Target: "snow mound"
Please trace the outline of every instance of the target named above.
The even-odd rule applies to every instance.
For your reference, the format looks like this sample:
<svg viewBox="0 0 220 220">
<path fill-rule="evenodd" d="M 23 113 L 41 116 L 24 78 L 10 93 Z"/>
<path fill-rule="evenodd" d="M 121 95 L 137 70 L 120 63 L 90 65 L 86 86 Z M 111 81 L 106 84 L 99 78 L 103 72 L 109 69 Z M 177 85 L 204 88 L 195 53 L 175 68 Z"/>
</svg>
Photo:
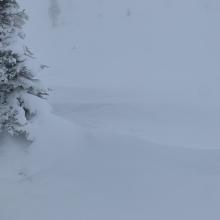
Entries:
<svg viewBox="0 0 220 220">
<path fill-rule="evenodd" d="M 23 178 L 24 176 L 33 175 L 34 172 L 39 172 L 41 168 L 45 169 L 55 163 L 57 158 L 61 158 L 63 155 L 62 151 L 63 153 L 71 149 L 74 150 L 79 144 L 81 138 L 82 141 L 82 135 L 79 128 L 56 116 L 48 112 L 46 114 L 42 114 L 35 123 L 32 124 L 31 129 L 35 139 L 33 142 L 29 142 L 17 137 L 12 137 L 5 134 L 1 136 L 0 148 L 1 152 L 1 163 L 7 166 L 7 170 L 4 166 L 0 166 L 2 170 L 6 170 L 7 172 L 1 172 L 1 179 L 4 180 L 3 173 L 6 173 L 12 177 L 12 183 L 16 176 L 18 180 Z"/>
<path fill-rule="evenodd" d="M 196 219 L 214 219 L 218 214 L 218 207 L 220 195 L 219 185 L 220 181 L 220 150 L 205 150 L 176 148 L 155 144 L 131 135 L 112 133 L 108 131 L 84 130 L 56 116 L 49 114 L 46 121 L 42 120 L 34 129 L 38 137 L 34 143 L 30 145 L 21 141 L 5 138 L 1 145 L 2 154 L 1 165 L 0 182 L 0 219 L 9 220 L 58 220 L 62 219 L 119 220 L 123 219 L 130 220 L 137 219 L 141 220 L 150 219 L 154 220 L 163 219 L 175 220 Z M 180 216 L 183 210 L 185 214 Z"/>
</svg>

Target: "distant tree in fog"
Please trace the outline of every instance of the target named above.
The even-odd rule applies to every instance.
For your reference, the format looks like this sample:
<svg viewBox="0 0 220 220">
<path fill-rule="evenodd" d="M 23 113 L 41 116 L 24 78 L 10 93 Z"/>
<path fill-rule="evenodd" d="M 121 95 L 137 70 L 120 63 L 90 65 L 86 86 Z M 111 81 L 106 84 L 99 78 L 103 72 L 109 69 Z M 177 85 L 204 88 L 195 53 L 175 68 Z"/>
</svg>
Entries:
<svg viewBox="0 0 220 220">
<path fill-rule="evenodd" d="M 61 10 L 59 4 L 57 0 L 50 0 L 50 3 L 48 11 L 52 26 L 52 27 L 56 27 L 57 26 L 59 21 L 59 17 L 61 13 Z"/>
</svg>

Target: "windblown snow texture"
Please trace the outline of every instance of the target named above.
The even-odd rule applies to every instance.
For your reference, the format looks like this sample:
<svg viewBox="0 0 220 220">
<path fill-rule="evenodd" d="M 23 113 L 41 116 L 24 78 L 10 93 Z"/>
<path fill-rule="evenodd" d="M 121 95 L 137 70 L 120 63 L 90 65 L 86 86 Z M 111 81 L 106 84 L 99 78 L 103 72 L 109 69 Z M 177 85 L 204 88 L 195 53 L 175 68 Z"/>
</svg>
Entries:
<svg viewBox="0 0 220 220">
<path fill-rule="evenodd" d="M 50 1 L 40 0 L 36 1 L 20 0 L 21 6 L 27 9 L 30 19 L 25 28 L 27 42 L 46 71 L 39 75 L 53 89 L 49 100 L 52 110 L 43 105 L 41 115 L 30 129 L 36 138 L 32 144 L 19 138 L 10 138 L 6 136 L 0 138 L 0 220 L 58 220 L 62 219 L 91 220 L 187 220 L 219 220 L 220 188 L 220 145 L 219 136 L 220 124 L 219 85 L 220 33 L 219 29 L 220 3 L 214 0 L 58 0 L 60 12 L 56 26 L 52 28 L 49 13 Z"/>
</svg>

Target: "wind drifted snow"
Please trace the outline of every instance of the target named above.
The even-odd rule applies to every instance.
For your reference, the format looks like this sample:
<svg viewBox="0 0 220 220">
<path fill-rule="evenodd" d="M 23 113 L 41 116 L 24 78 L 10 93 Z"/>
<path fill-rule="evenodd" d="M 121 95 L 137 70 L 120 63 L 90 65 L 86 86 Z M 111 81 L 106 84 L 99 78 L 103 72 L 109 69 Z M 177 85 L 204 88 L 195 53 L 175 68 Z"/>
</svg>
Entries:
<svg viewBox="0 0 220 220">
<path fill-rule="evenodd" d="M 217 1 L 188 0 L 184 1 L 159 0 L 155 1 L 111 0 L 66 0 L 58 1 L 60 9 L 59 20 L 53 28 L 48 15 L 49 1 L 41 1 L 19 0 L 26 9 L 31 19 L 26 27 L 27 37 L 31 47 L 40 61 L 49 67 L 41 75 L 45 82 L 52 90 L 49 100 L 51 110 L 46 104 L 41 106 L 42 112 L 30 128 L 35 139 L 33 143 L 1 136 L 0 141 L 0 220 L 58 220 L 62 219 L 91 220 L 177 220 L 196 220 L 219 220 L 220 188 L 220 148 L 219 133 L 220 125 L 218 96 L 219 92 L 219 34 L 218 25 L 220 5 Z M 41 103 L 36 102 L 36 108 Z"/>
</svg>

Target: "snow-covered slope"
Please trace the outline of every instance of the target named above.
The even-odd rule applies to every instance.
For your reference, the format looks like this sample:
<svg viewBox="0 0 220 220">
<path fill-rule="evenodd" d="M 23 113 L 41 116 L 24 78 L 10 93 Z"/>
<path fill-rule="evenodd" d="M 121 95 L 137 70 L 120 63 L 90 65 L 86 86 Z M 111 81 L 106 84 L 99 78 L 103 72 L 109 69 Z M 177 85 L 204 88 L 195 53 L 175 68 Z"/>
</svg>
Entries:
<svg viewBox="0 0 220 220">
<path fill-rule="evenodd" d="M 154 144 L 130 135 L 118 135 L 107 132 L 86 132 L 82 134 L 72 125 L 54 117 L 49 123 L 45 123 L 41 130 L 41 138 L 30 148 L 19 148 L 17 142 L 9 148 L 8 144 L 1 146 L 2 152 L 1 169 L 13 175 L 5 177 L 1 171 L 0 186 L 1 204 L 0 218 L 6 220 L 23 220 L 30 219 L 34 220 L 65 219 L 140 219 L 199 219 L 218 219 L 219 215 L 218 207 L 220 195 L 219 185 L 220 181 L 220 152 L 216 150 L 200 150 L 180 149 Z M 17 166 L 13 166 L 16 162 Z"/>
<path fill-rule="evenodd" d="M 206 105 L 184 100 L 175 101 L 172 99 L 157 99 L 148 95 L 143 92 L 123 91 L 117 90 L 113 91 L 108 89 L 87 89 L 67 87 L 55 87 L 50 99 L 50 103 L 52 104 L 54 113 L 60 115 L 85 129 L 90 129 L 98 131 L 102 131 L 132 135 L 146 140 L 165 145 L 180 147 L 206 149 L 220 149 L 219 131 L 220 127 L 219 109 L 218 104 L 214 105 Z M 67 98 L 68 94 L 71 98 Z"/>
<path fill-rule="evenodd" d="M 5 140 L 1 145 L 0 200 L 0 219 L 9 220 L 30 220 L 89 219 L 99 220 L 106 219 L 131 219 L 150 219 L 154 220 L 165 219 L 173 220 L 178 219 L 219 219 L 220 185 L 220 151 L 216 149 L 194 149 L 178 147 L 172 147 L 151 142 L 130 128 L 136 129 L 135 125 L 144 126 L 140 122 L 144 115 L 139 112 L 142 108 L 134 109 L 135 104 L 125 105 L 121 103 L 108 105 L 104 102 L 95 106 L 91 99 L 86 101 L 85 90 L 83 97 L 82 90 L 78 92 L 78 99 L 85 102 L 80 106 L 74 105 L 70 102 L 69 106 L 63 105 L 65 100 L 60 101 L 58 94 L 53 111 L 72 122 L 66 121 L 57 116 L 47 115 L 36 127 L 37 141 L 29 146 L 18 140 Z M 106 124 L 100 126 L 98 119 L 102 119 Z M 106 94 L 105 101 L 111 99 Z M 133 115 L 133 110 L 140 116 Z M 102 99 L 96 96 L 96 101 Z M 77 95 L 77 89 L 73 93 Z M 93 95 L 90 90 L 89 95 Z"/>
<path fill-rule="evenodd" d="M 59 27 L 55 29 L 50 28 L 47 12 L 48 1 L 42 0 L 35 1 L 20 0 L 30 14 L 30 22 L 27 26 L 28 42 L 40 61 L 51 67 L 41 76 L 53 90 L 49 101 L 52 106 L 54 114 L 43 115 L 32 129 L 37 139 L 32 144 L 16 139 L 0 136 L 0 220 L 58 220 L 62 219 L 91 220 L 147 220 L 196 220 L 219 219 L 220 188 L 219 113 L 218 95 L 219 91 L 219 36 L 218 25 L 220 5 L 217 1 L 193 0 L 128 0 L 59 0 L 62 10 Z"/>
</svg>

